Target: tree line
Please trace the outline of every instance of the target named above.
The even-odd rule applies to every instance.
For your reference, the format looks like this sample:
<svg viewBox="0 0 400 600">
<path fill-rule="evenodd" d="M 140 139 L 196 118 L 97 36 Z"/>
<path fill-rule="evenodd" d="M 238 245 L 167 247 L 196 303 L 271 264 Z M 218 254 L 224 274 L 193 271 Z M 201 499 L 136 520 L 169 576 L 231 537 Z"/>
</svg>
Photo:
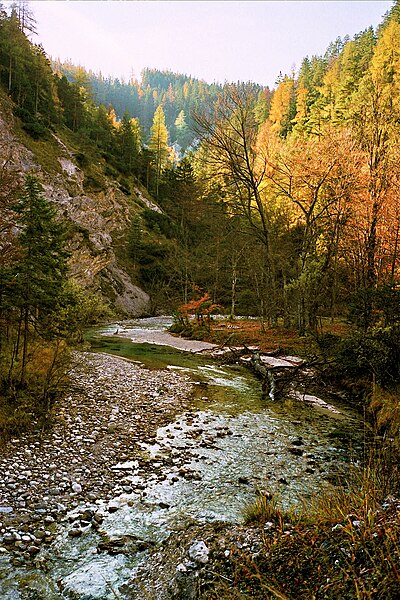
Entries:
<svg viewBox="0 0 400 600">
<path fill-rule="evenodd" d="M 107 77 L 71 63 L 52 60 L 53 70 L 61 76 L 65 75 L 69 82 L 79 82 L 93 98 L 96 104 L 113 107 L 120 120 L 126 111 L 130 116 L 139 120 L 145 141 L 149 137 L 155 111 L 162 105 L 170 145 L 177 146 L 183 154 L 190 148 L 196 145 L 196 135 L 194 128 L 193 112 L 205 104 L 212 106 L 223 87 L 218 83 L 210 84 L 192 77 L 167 70 L 144 69 L 139 80 L 132 78 L 129 82 L 121 81 L 117 78 Z M 257 108 L 259 123 L 266 118 L 272 94 L 269 89 L 253 83 L 253 88 L 258 97 Z"/>
</svg>

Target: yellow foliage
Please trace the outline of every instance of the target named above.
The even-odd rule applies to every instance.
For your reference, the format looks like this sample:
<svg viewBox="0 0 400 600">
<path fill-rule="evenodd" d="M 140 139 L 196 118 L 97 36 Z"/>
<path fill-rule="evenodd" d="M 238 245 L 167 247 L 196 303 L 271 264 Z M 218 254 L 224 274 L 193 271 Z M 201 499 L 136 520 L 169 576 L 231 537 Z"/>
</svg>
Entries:
<svg viewBox="0 0 400 600">
<path fill-rule="evenodd" d="M 294 80 L 286 76 L 279 85 L 273 96 L 271 104 L 269 119 L 272 125 L 272 130 L 275 132 L 280 133 L 284 127 L 289 118 L 290 112 L 291 102 L 293 98 L 294 90 Z"/>
</svg>

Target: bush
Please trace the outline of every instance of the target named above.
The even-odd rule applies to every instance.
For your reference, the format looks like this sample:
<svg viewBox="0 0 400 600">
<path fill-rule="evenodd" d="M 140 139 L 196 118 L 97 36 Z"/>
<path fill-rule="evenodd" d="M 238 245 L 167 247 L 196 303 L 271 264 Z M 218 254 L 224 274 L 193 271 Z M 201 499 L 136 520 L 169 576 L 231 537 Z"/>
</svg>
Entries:
<svg viewBox="0 0 400 600">
<path fill-rule="evenodd" d="M 74 157 L 79 166 L 82 168 L 88 165 L 89 164 L 89 160 L 86 154 L 82 152 L 78 152 L 74 154 Z"/>
<path fill-rule="evenodd" d="M 84 188 L 93 191 L 99 191 L 103 189 L 103 183 L 98 179 L 92 176 L 89 175 L 85 177 L 84 182 Z"/>
<path fill-rule="evenodd" d="M 33 121 L 29 122 L 23 122 L 23 130 L 35 140 L 41 139 L 47 137 L 48 129 L 38 121 Z"/>
<path fill-rule="evenodd" d="M 34 351 L 29 354 L 25 380 L 21 383 L 20 362 L 14 364 L 11 375 L 9 366 L 12 360 L 12 349 L 4 346 L 0 363 L 0 437 L 5 439 L 12 435 L 17 435 L 34 427 L 40 427 L 49 426 L 52 409 L 56 401 L 64 394 L 68 384 L 67 370 L 69 362 L 69 353 L 65 344 L 61 342 L 42 342 L 37 341 Z"/>
<path fill-rule="evenodd" d="M 399 491 L 399 476 L 396 480 L 385 466 L 385 446 L 371 450 L 367 464 L 362 468 L 355 467 L 349 471 L 346 489 L 330 487 L 318 494 L 312 502 L 305 503 L 302 514 L 296 518 L 280 509 L 276 500 L 268 494 L 259 494 L 254 504 L 246 509 L 245 515 L 247 522 L 259 524 L 262 532 L 262 545 L 257 555 L 245 549 L 232 548 L 229 574 L 233 584 L 230 589 L 217 596 L 204 596 L 204 598 L 273 598 L 307 600 L 312 598 L 358 600 L 393 600 L 398 597 L 400 582 L 400 501 L 389 495 Z M 235 590 L 239 590 L 243 595 L 235 596 Z"/>
</svg>

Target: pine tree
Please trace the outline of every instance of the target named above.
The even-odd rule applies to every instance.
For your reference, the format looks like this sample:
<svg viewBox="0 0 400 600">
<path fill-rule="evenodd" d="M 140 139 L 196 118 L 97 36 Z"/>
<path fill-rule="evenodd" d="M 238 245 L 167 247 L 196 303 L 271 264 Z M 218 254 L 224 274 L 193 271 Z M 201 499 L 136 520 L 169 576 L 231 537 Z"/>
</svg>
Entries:
<svg viewBox="0 0 400 600">
<path fill-rule="evenodd" d="M 156 181 L 155 188 L 157 197 L 158 195 L 162 170 L 167 165 L 168 149 L 168 132 L 165 123 L 165 118 L 163 109 L 161 105 L 159 105 L 155 112 L 151 129 L 149 148 L 154 154 L 155 174 Z"/>
<path fill-rule="evenodd" d="M 119 152 L 121 160 L 121 169 L 127 174 L 138 174 L 139 168 L 139 155 L 141 143 L 140 127 L 138 119 L 131 119 L 127 110 L 124 115 L 120 124 L 117 137 L 119 146 Z"/>
<path fill-rule="evenodd" d="M 187 124 L 184 110 L 181 110 L 178 115 L 175 121 L 176 141 L 184 151 L 188 147 L 191 142 L 193 138 L 193 135 L 190 130 Z"/>
<path fill-rule="evenodd" d="M 57 222 L 55 208 L 43 197 L 43 188 L 36 178 L 32 176 L 28 176 L 25 183 L 24 192 L 15 209 L 19 217 L 18 224 L 21 229 L 18 239 L 22 254 L 22 258 L 15 267 L 14 279 L 16 283 L 10 291 L 14 294 L 14 301 L 20 312 L 20 320 L 19 329 L 22 333 L 22 348 L 21 383 L 25 378 L 29 342 L 33 332 L 40 333 L 42 337 L 52 337 L 54 330 L 52 324 L 58 309 L 67 275 L 67 260 L 68 254 L 64 247 L 64 236 L 62 226 Z"/>
</svg>

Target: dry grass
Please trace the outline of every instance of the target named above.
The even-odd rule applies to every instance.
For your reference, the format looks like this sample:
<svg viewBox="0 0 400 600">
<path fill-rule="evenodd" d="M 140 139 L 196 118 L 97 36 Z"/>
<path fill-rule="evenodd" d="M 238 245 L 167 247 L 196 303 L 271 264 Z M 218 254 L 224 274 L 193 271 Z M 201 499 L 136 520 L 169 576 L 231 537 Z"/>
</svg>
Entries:
<svg viewBox="0 0 400 600">
<path fill-rule="evenodd" d="M 204 333 L 206 341 L 221 343 L 228 339 L 231 345 L 238 344 L 257 345 L 262 352 L 270 352 L 279 349 L 288 354 L 294 353 L 302 356 L 306 356 L 315 351 L 315 337 L 312 335 L 300 336 L 294 327 L 289 329 L 278 323 L 277 327 L 269 327 L 265 325 L 263 330 L 259 321 L 254 319 L 242 319 L 228 320 L 217 320 L 211 321 L 210 331 Z M 347 327 L 344 323 L 340 321 L 333 323 L 329 320 L 325 320 L 321 322 L 320 333 L 329 333 L 340 336 L 345 334 Z"/>
</svg>

